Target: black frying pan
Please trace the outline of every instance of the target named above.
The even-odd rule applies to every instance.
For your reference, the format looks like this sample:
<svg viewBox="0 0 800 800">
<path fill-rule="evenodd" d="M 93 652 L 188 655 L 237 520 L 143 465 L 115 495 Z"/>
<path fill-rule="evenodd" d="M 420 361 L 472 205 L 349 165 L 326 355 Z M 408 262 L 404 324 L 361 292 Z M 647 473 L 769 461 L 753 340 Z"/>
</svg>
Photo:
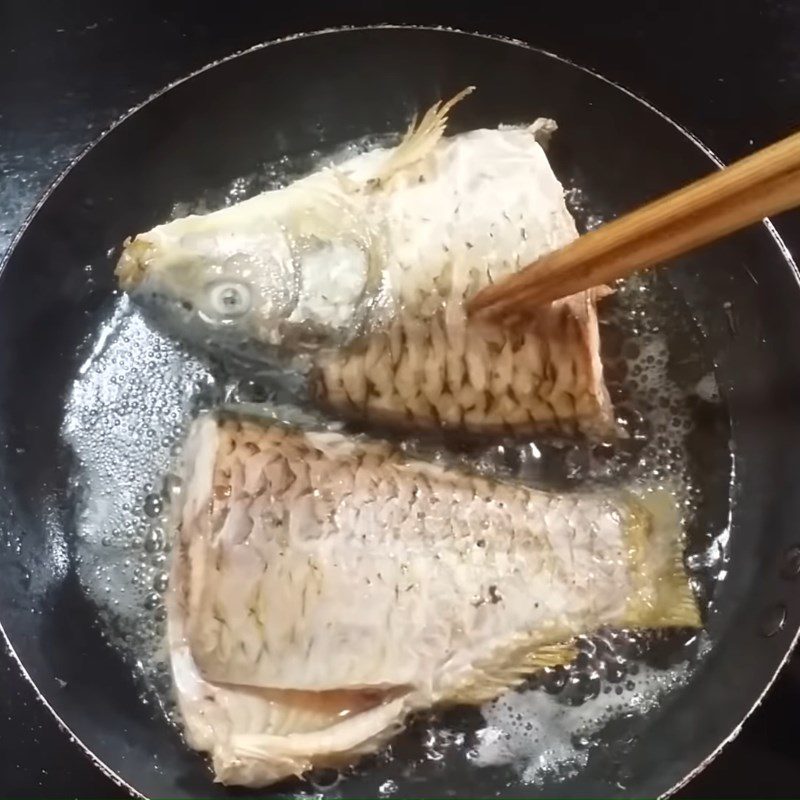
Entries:
<svg viewBox="0 0 800 800">
<path fill-rule="evenodd" d="M 60 435 L 66 392 L 116 301 L 110 253 L 129 234 L 164 220 L 175 202 L 194 198 L 284 154 L 334 146 L 362 135 L 401 130 L 411 113 L 471 82 L 480 90 L 457 114 L 457 128 L 529 120 L 532 114 L 552 116 L 562 125 L 553 158 L 558 176 L 583 188 L 592 207 L 613 215 L 710 170 L 714 158 L 691 135 L 625 91 L 567 62 L 515 43 L 442 31 L 381 29 L 311 35 L 260 48 L 221 63 L 164 92 L 115 126 L 63 176 L 25 227 L 5 265 L 0 282 L 0 519 L 8 545 L 1 550 L 0 610 L 4 632 L 45 701 L 94 756 L 133 791 L 152 797 L 226 796 L 230 792 L 211 783 L 204 764 L 152 708 L 142 704 L 130 668 L 105 641 L 105 633 L 75 571 L 76 492 L 72 455 Z M 800 344 L 800 289 L 795 265 L 770 226 L 758 226 L 685 261 L 668 275 L 698 318 L 729 412 L 735 479 L 732 489 L 728 577 L 717 586 L 706 624 L 713 647 L 687 684 L 646 716 L 617 724 L 583 770 L 556 784 L 521 785 L 511 769 L 465 770 L 458 760 L 422 766 L 409 775 L 399 760 L 360 771 L 335 788 L 340 796 L 372 796 L 387 778 L 397 781 L 400 796 L 660 795 L 671 791 L 704 765 L 735 731 L 769 686 L 796 637 L 800 616 L 794 580 L 800 571 L 797 525 L 800 507 L 793 477 L 800 467 Z M 85 265 L 93 265 L 93 282 L 86 281 Z"/>
</svg>

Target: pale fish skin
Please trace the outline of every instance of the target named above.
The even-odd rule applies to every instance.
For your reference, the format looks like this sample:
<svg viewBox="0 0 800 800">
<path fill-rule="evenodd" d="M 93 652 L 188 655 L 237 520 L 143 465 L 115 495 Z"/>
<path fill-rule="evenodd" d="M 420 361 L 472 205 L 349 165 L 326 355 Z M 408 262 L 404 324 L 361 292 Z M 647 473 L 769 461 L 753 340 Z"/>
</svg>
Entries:
<svg viewBox="0 0 800 800">
<path fill-rule="evenodd" d="M 381 746 L 401 728 L 408 713 L 442 703 L 483 703 L 515 685 L 538 668 L 571 660 L 573 637 L 602 628 L 656 628 L 700 625 L 698 610 L 681 562 L 682 530 L 674 499 L 658 491 L 639 498 L 624 492 L 545 493 L 511 481 L 494 481 L 465 472 L 412 460 L 385 442 L 348 439 L 336 433 L 308 433 L 240 418 L 205 416 L 196 421 L 184 452 L 184 484 L 173 522 L 176 534 L 168 600 L 168 618 L 173 674 L 188 741 L 211 755 L 218 780 L 259 787 L 320 765 L 344 765 Z"/>
<path fill-rule="evenodd" d="M 303 376 L 304 392 L 318 404 L 347 417 L 379 417 L 382 421 L 483 430 L 538 430 L 606 437 L 617 432 L 600 362 L 596 301 L 606 290 L 599 288 L 538 311 L 512 332 L 466 320 L 463 303 L 477 291 L 575 239 L 578 233 L 541 143 L 556 126 L 551 120 L 538 120 L 531 126 L 476 130 L 444 138 L 448 111 L 460 97 L 431 109 L 396 148 L 372 150 L 294 182 L 210 214 L 188 216 L 153 228 L 126 243 L 117 268 L 121 284 L 145 305 L 158 308 L 173 329 L 198 344 L 292 367 Z"/>
</svg>

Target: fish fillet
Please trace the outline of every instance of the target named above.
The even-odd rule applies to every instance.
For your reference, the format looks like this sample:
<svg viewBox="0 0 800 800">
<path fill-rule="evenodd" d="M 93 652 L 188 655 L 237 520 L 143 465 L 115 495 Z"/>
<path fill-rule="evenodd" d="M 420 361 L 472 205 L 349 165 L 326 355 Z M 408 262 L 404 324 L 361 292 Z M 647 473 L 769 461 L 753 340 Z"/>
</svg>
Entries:
<svg viewBox="0 0 800 800">
<path fill-rule="evenodd" d="M 552 494 L 410 459 L 386 443 L 351 440 L 338 434 L 308 433 L 242 419 L 206 416 L 196 423 L 185 450 L 184 487 L 175 522 L 177 530 L 168 608 L 172 664 L 181 712 L 191 745 L 211 753 L 217 778 L 230 784 L 264 785 L 319 765 L 348 763 L 379 747 L 400 729 L 409 712 L 441 703 L 482 703 L 516 684 L 538 668 L 570 660 L 572 638 L 604 626 L 646 628 L 699 625 L 697 608 L 681 564 L 681 526 L 672 500 L 659 492 L 637 498 L 625 493 Z"/>
<path fill-rule="evenodd" d="M 450 137 L 442 136 L 452 103 L 432 108 L 397 147 L 375 149 L 319 171 L 280 190 L 270 191 L 215 212 L 176 219 L 135 236 L 124 248 L 117 269 L 121 285 L 147 306 L 156 304 L 172 327 L 202 346 L 246 352 L 249 359 L 289 359 L 306 396 L 339 415 L 419 426 L 477 430 L 535 430 L 606 437 L 616 431 L 600 359 L 596 300 L 607 291 L 602 288 L 580 294 L 533 313 L 511 331 L 467 320 L 463 304 L 479 290 L 577 238 L 577 232 L 562 190 L 539 141 L 555 124 L 542 119 L 530 126 L 475 130 Z"/>
</svg>

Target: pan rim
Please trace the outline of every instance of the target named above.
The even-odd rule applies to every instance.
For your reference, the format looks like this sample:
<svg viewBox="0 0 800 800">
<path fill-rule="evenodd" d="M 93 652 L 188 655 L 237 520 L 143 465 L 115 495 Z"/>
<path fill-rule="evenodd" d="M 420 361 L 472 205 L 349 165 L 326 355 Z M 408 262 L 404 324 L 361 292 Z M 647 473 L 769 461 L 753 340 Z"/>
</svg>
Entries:
<svg viewBox="0 0 800 800">
<path fill-rule="evenodd" d="M 17 246 L 41 209 L 55 190 L 82 159 L 114 130 L 143 108 L 174 88 L 222 64 L 272 46 L 330 34 L 380 30 L 427 31 L 488 40 L 533 51 L 575 68 L 620 91 L 646 108 L 674 128 L 694 145 L 720 170 L 727 164 L 695 134 L 630 89 L 591 68 L 548 50 L 534 46 L 528 42 L 501 34 L 462 29 L 445 25 L 398 23 L 377 23 L 361 25 L 343 25 L 296 32 L 255 44 L 209 62 L 191 72 L 168 83 L 122 114 L 76 154 L 47 186 L 17 229 L 0 261 L 0 280 Z M 0 618 L 0 632 L 6 648 L 19 669 L 21 676 L 33 689 L 37 698 L 49 711 L 58 725 L 98 768 L 102 773 L 134 798 L 148 799 L 94 753 L 59 715 L 28 672 L 12 643 Z M 727 737 L 693 769 L 658 797 L 669 798 L 702 772 L 741 731 L 743 726 L 763 701 L 800 640 L 799 624 L 784 654 L 761 692 Z M 762 224 L 770 235 L 800 287 L 800 272 L 796 261 L 770 218 L 763 218 Z"/>
</svg>

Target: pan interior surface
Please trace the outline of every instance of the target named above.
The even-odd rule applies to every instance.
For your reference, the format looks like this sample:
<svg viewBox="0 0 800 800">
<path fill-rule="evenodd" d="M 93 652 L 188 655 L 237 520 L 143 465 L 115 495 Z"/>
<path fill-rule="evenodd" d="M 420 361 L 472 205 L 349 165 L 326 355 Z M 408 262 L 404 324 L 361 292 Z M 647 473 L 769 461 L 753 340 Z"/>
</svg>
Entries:
<svg viewBox="0 0 800 800">
<path fill-rule="evenodd" d="M 709 171 L 713 163 L 684 132 L 634 97 L 574 65 L 521 45 L 484 37 L 422 29 L 365 29 L 306 36 L 251 51 L 206 70 L 155 98 L 112 130 L 55 187 L 20 239 L 0 279 L 0 521 L 4 537 L 0 621 L 27 671 L 56 713 L 104 764 L 143 795 L 162 797 L 227 796 L 157 706 L 168 691 L 144 692 L 130 661 L 163 624 L 161 600 L 169 544 L 158 520 L 165 497 L 160 483 L 192 412 L 243 389 L 145 323 L 114 287 L 113 252 L 126 237 L 201 202 L 211 208 L 245 196 L 365 137 L 375 142 L 403 131 L 412 114 L 472 83 L 479 89 L 453 116 L 453 131 L 551 117 L 560 125 L 549 156 L 583 227 L 622 212 Z M 797 465 L 800 424 L 790 403 L 798 390 L 798 285 L 792 266 L 767 230 L 759 226 L 691 258 L 646 284 L 663 302 L 670 357 L 666 366 L 694 388 L 689 446 L 704 500 L 691 529 L 687 560 L 707 608 L 706 633 L 683 638 L 683 648 L 651 646 L 639 674 L 584 687 L 562 672 L 547 675 L 543 686 L 491 711 L 508 726 L 491 726 L 474 708 L 418 720 L 389 749 L 344 777 L 313 775 L 314 784 L 278 786 L 275 796 L 322 791 L 338 796 L 656 796 L 668 791 L 701 765 L 729 737 L 772 679 L 797 630 L 784 561 L 795 545 L 799 499 L 786 489 Z M 125 509 L 126 538 L 100 524 L 116 506 Z M 157 655 L 143 658 L 150 685 L 166 679 Z M 693 329 L 674 330 L 672 314 L 692 320 Z M 635 315 L 636 305 L 621 298 L 616 314 Z M 541 741 L 524 725 L 539 718 Z"/>
</svg>

